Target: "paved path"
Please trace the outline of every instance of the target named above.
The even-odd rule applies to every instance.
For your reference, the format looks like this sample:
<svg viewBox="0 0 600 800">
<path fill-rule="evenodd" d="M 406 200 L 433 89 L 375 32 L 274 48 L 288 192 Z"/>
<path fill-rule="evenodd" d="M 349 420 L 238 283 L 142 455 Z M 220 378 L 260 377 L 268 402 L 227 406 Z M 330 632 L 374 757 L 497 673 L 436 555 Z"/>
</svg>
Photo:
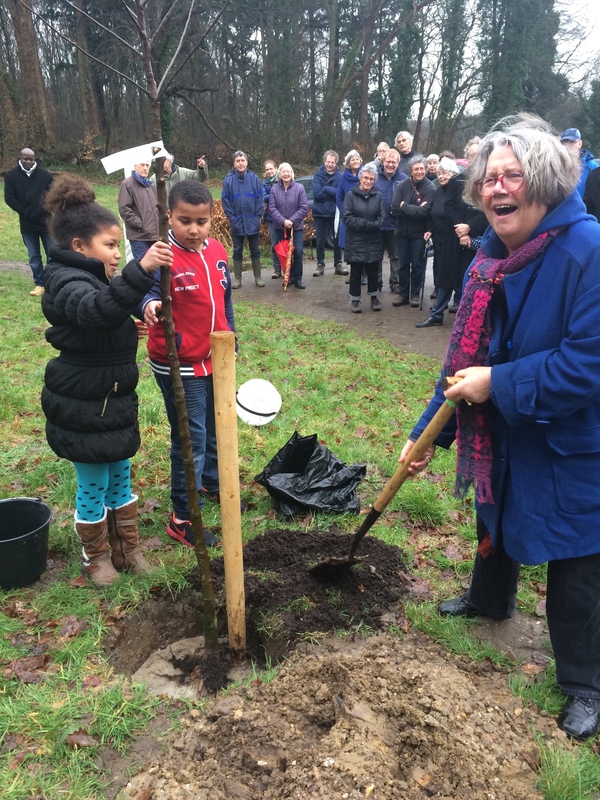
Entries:
<svg viewBox="0 0 600 800">
<path fill-rule="evenodd" d="M 242 288 L 233 292 L 234 298 L 279 305 L 290 311 L 316 319 L 327 320 L 343 324 L 363 335 L 368 333 L 388 339 L 400 351 L 423 355 L 441 360 L 444 356 L 453 320 L 452 316 L 446 315 L 445 326 L 416 330 L 415 323 L 427 318 L 430 302 L 429 295 L 432 290 L 431 277 L 431 258 L 428 263 L 423 311 L 406 306 L 394 309 L 392 302 L 396 295 L 391 294 L 388 288 L 389 263 L 384 261 L 384 289 L 380 296 L 383 310 L 376 313 L 370 310 L 369 300 L 363 287 L 363 313 L 351 314 L 346 277 L 334 275 L 330 251 L 327 251 L 325 275 L 315 278 L 311 276 L 317 264 L 309 249 L 305 252 L 304 265 L 304 276 L 305 290 L 299 290 L 291 286 L 284 293 L 282 289 L 282 280 L 271 280 L 271 269 L 263 269 L 264 290 L 255 286 L 251 270 L 244 270 Z M 11 271 L 30 275 L 29 265 L 25 263 L 0 261 L 0 271 Z"/>
<path fill-rule="evenodd" d="M 428 264 L 423 311 L 406 306 L 399 308 L 392 307 L 392 300 L 396 297 L 388 289 L 389 262 L 384 261 L 384 288 L 380 298 L 383 308 L 381 312 L 371 312 L 370 303 L 363 286 L 362 314 L 351 314 L 345 277 L 334 275 L 331 251 L 327 251 L 325 275 L 316 278 L 312 277 L 316 264 L 308 249 L 305 253 L 303 279 L 307 289 L 301 291 L 291 285 L 284 294 L 281 280 L 271 280 L 271 269 L 263 269 L 262 274 L 266 285 L 263 290 L 255 286 L 252 271 L 244 271 L 241 290 L 234 290 L 234 298 L 241 297 L 248 300 L 280 305 L 292 312 L 302 314 L 312 318 L 332 321 L 344 324 L 362 334 L 370 333 L 387 339 L 401 351 L 429 356 L 441 360 L 444 356 L 454 317 L 446 314 L 445 326 L 417 330 L 414 325 L 428 316 L 430 303 L 429 296 L 432 290 L 431 277 L 431 258 Z"/>
</svg>

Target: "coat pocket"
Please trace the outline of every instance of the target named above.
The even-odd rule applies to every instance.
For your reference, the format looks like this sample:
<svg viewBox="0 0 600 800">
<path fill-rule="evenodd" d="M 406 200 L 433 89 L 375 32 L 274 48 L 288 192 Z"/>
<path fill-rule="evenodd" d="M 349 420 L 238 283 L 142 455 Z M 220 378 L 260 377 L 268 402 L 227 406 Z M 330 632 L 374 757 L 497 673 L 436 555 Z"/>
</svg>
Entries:
<svg viewBox="0 0 600 800">
<path fill-rule="evenodd" d="M 564 512 L 576 514 L 590 512 L 600 508 L 600 425 L 575 428 L 550 428 L 547 433 L 547 439 L 551 452 L 554 487 L 557 504 Z"/>
</svg>

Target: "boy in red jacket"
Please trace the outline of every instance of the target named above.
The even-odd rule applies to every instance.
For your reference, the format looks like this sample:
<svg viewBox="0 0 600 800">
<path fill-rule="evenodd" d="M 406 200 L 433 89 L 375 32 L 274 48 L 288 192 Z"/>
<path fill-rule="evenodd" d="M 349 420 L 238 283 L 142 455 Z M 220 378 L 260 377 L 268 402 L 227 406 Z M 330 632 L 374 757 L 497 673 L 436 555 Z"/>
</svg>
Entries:
<svg viewBox="0 0 600 800">
<path fill-rule="evenodd" d="M 171 278 L 172 312 L 191 435 L 198 494 L 218 499 L 218 477 L 211 360 L 210 332 L 235 329 L 228 258 L 225 249 L 217 240 L 208 237 L 211 224 L 212 198 L 210 191 L 203 184 L 184 179 L 172 188 L 168 199 L 171 230 L 169 237 L 173 255 Z M 152 370 L 162 392 L 171 430 L 171 496 L 173 511 L 166 531 L 170 537 L 190 547 L 194 546 L 176 409 L 171 381 L 163 326 L 160 320 L 162 305 L 160 298 L 159 275 L 157 280 L 143 302 L 144 320 L 149 327 L 148 348 Z M 217 538 L 206 529 L 204 533 L 207 545 L 216 546 Z"/>
</svg>

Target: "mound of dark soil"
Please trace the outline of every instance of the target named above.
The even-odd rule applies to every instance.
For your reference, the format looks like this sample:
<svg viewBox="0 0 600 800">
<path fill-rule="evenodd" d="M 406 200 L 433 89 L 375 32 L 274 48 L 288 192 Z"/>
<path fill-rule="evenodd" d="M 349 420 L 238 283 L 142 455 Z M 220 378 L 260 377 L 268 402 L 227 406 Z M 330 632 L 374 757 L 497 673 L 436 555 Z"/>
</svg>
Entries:
<svg viewBox="0 0 600 800">
<path fill-rule="evenodd" d="M 263 663 L 265 655 L 274 660 L 286 655 L 301 641 L 314 640 L 320 634 L 354 630 L 363 632 L 379 630 L 391 620 L 388 613 L 396 607 L 403 590 L 402 576 L 405 566 L 400 549 L 367 536 L 359 548 L 358 556 L 365 560 L 350 568 L 333 568 L 312 572 L 311 568 L 333 557 L 347 558 L 353 537 L 334 527 L 327 531 L 308 531 L 272 530 L 253 540 L 244 549 L 244 562 L 248 641 L 248 649 L 251 656 Z M 224 566 L 221 558 L 210 563 L 216 591 L 224 591 Z M 197 573 L 190 581 L 197 584 Z"/>
</svg>

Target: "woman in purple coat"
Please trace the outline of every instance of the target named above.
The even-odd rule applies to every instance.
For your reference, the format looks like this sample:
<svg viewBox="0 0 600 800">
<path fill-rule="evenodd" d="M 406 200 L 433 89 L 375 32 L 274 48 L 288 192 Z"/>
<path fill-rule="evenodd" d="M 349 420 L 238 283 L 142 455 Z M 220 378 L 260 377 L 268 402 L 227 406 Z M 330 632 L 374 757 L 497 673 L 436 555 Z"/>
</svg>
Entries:
<svg viewBox="0 0 600 800">
<path fill-rule="evenodd" d="M 284 238 L 284 230 L 289 234 L 293 231 L 293 238 L 294 250 L 292 267 L 290 275 L 290 283 L 300 289 L 304 289 L 305 285 L 302 280 L 303 266 L 304 221 L 308 213 L 308 202 L 306 192 L 302 185 L 294 181 L 294 171 L 289 163 L 283 162 L 279 167 L 279 180 L 273 183 L 269 198 L 269 212 L 271 216 L 278 242 Z"/>
</svg>

